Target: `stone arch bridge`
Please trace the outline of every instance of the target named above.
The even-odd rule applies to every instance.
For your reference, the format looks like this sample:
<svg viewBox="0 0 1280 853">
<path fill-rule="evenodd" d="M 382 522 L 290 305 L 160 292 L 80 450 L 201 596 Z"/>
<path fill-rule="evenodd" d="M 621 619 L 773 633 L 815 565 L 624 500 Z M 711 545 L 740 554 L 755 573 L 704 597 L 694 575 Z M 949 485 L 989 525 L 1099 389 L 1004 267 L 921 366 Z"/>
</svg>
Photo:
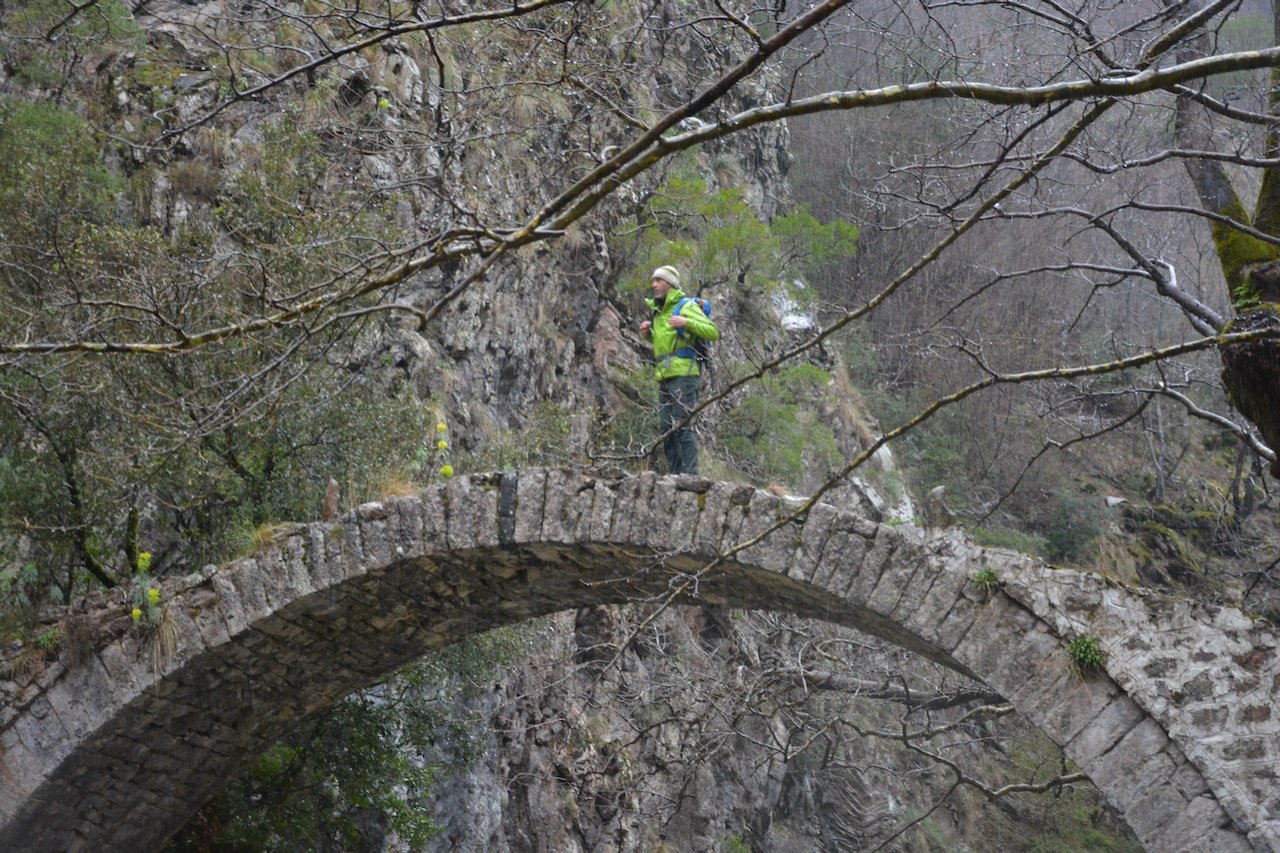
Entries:
<svg viewBox="0 0 1280 853">
<path fill-rule="evenodd" d="M 0 850 L 152 850 L 298 719 L 437 647 L 490 628 L 569 608 L 660 597 L 679 590 L 679 601 L 781 611 L 828 620 L 886 638 L 986 682 L 1067 751 L 1151 850 L 1280 850 L 1280 670 L 1275 635 L 1230 608 L 1210 609 L 972 545 L 959 534 L 880 524 L 824 504 L 786 521 L 799 504 L 746 487 L 691 477 L 601 476 L 539 470 L 460 478 L 412 497 L 360 506 L 338 522 L 296 525 L 256 555 L 163 586 L 177 632 L 175 653 L 157 665 L 120 599 L 104 598 L 82 649 L 70 647 L 32 683 L 0 685 Z M 1105 674 L 1084 681 L 1070 670 L 1063 644 L 1077 634 L 1097 636 L 1106 654 Z M 996 571 L 1002 590 L 987 596 L 972 579 L 981 568 Z M 782 521 L 781 526 L 756 544 L 707 566 Z"/>
</svg>

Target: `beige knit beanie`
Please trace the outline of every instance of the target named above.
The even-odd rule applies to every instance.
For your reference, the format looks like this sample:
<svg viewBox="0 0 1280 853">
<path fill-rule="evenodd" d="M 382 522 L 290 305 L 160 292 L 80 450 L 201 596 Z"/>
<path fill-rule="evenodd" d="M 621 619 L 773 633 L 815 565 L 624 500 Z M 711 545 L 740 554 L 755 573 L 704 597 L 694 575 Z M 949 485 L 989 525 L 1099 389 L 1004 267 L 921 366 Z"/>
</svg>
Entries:
<svg viewBox="0 0 1280 853">
<path fill-rule="evenodd" d="M 680 288 L 680 277 L 676 268 L 672 266 L 662 266 L 654 270 L 651 279 L 661 279 L 669 283 L 676 288 Z"/>
</svg>

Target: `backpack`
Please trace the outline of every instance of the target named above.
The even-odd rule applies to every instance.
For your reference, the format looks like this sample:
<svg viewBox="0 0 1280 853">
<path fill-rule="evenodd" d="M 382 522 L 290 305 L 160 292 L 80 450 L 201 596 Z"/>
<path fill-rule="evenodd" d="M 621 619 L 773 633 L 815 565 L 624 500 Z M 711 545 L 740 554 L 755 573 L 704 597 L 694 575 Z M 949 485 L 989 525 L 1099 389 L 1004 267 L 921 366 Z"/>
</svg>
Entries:
<svg viewBox="0 0 1280 853">
<path fill-rule="evenodd" d="M 709 366 L 711 355 L 711 342 L 693 336 L 691 346 L 682 346 L 676 349 L 673 354 L 679 357 L 695 359 L 700 369 Z M 686 303 L 693 301 L 708 319 L 711 315 L 711 302 L 701 297 L 690 297 L 686 296 L 678 300 L 673 310 L 673 315 L 678 315 Z M 678 339 L 683 340 L 685 336 L 685 328 L 676 330 Z"/>
</svg>

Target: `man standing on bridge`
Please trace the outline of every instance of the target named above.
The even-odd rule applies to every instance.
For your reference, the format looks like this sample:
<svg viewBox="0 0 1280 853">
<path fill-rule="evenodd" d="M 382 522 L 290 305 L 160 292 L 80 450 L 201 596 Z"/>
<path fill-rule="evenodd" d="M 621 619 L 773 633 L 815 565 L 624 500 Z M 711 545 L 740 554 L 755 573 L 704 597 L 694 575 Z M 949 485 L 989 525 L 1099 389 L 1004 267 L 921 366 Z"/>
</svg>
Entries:
<svg viewBox="0 0 1280 853">
<path fill-rule="evenodd" d="M 642 335 L 650 338 L 656 363 L 655 372 L 659 385 L 660 429 L 664 439 L 664 450 L 670 473 L 698 474 L 698 452 L 696 435 L 687 418 L 697 404 L 700 390 L 700 370 L 695 349 L 696 341 L 716 341 L 720 334 L 697 300 L 686 297 L 680 289 L 680 275 L 674 266 L 662 266 L 653 271 L 651 285 L 653 298 L 645 300 L 652 312 L 652 318 L 641 323 L 639 328 Z"/>
</svg>

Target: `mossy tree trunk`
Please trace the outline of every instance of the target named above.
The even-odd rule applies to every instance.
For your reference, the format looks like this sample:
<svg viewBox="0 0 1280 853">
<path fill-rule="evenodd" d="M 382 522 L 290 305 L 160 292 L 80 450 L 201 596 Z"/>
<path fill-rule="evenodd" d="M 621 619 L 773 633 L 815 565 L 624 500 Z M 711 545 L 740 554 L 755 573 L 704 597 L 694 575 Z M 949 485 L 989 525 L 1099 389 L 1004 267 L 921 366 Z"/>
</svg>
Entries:
<svg viewBox="0 0 1280 853">
<path fill-rule="evenodd" d="M 1280 165 L 1265 165 L 1252 216 L 1246 209 L 1221 159 L 1186 157 L 1185 164 L 1203 207 L 1210 215 L 1213 240 L 1235 315 L 1227 325 L 1231 331 L 1257 330 L 1280 325 Z M 1280 340 L 1265 340 L 1222 347 L 1223 382 L 1232 405 L 1255 425 L 1268 445 L 1280 449 Z M 1177 144 L 1182 150 L 1215 151 L 1208 110 L 1192 91 L 1182 90 L 1177 97 L 1175 129 Z M 1280 116 L 1280 70 L 1272 70 L 1267 106 L 1269 115 Z M 1280 153 L 1280 133 L 1274 123 L 1266 136 L 1264 158 L 1274 161 Z M 1202 31 L 1184 50 L 1186 57 L 1207 55 L 1208 34 Z M 1280 4 L 1272 3 L 1273 42 L 1280 45 Z M 1272 473 L 1280 477 L 1280 460 L 1272 464 Z"/>
</svg>

